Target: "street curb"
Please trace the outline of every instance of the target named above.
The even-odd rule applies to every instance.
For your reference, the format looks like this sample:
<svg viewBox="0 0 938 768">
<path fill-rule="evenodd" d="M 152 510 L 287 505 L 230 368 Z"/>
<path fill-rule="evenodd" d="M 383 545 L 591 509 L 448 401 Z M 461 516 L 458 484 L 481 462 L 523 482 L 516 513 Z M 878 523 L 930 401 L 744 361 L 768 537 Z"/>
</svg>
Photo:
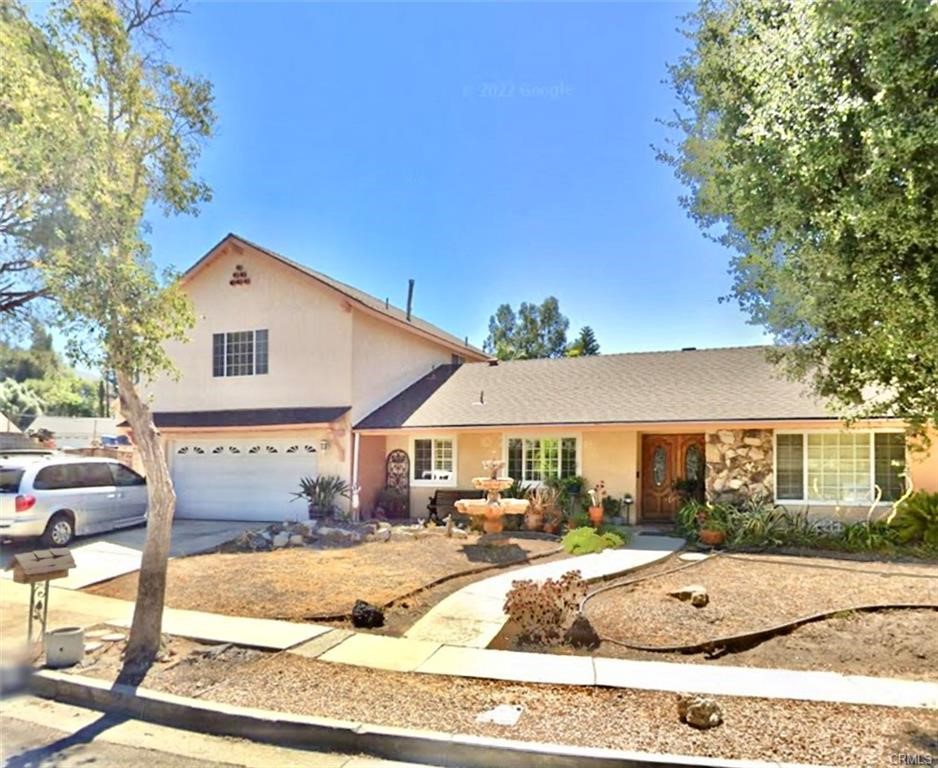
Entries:
<svg viewBox="0 0 938 768">
<path fill-rule="evenodd" d="M 229 705 L 173 695 L 137 687 L 109 683 L 102 680 L 48 670 L 38 670 L 29 679 L 29 689 L 35 695 L 65 703 L 106 712 L 118 713 L 163 725 L 215 735 L 239 737 L 283 746 L 368 754 L 381 758 L 457 768 L 666 768 L 811 768 L 799 764 L 646 753 L 600 748 L 590 748 L 406 729 Z"/>
</svg>

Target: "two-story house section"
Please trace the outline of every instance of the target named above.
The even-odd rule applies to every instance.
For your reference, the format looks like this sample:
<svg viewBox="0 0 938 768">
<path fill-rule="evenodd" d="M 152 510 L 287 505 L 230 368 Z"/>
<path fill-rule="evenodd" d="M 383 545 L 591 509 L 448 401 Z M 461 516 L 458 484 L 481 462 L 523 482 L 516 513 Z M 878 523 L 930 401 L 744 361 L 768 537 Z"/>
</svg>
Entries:
<svg viewBox="0 0 938 768">
<path fill-rule="evenodd" d="M 172 343 L 167 349 L 178 370 L 179 378 L 162 377 L 151 385 L 154 419 L 162 435 L 177 495 L 177 517 L 258 520 L 304 518 L 303 502 L 290 502 L 301 477 L 334 473 L 348 482 L 355 481 L 352 425 L 439 365 L 485 360 L 482 350 L 381 300 L 229 233 L 184 274 L 183 285 L 192 302 L 197 321 L 186 343 Z"/>
</svg>

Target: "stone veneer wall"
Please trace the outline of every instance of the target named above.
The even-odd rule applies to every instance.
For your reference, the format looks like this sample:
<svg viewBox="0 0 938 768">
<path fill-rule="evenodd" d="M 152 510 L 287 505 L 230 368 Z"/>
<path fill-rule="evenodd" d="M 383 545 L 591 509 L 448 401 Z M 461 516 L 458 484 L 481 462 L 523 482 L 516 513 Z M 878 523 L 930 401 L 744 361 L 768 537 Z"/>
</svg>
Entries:
<svg viewBox="0 0 938 768">
<path fill-rule="evenodd" d="M 736 502 L 755 497 L 761 496 L 770 501 L 774 499 L 773 476 L 773 431 L 765 429 L 727 429 L 706 433 L 706 491 L 708 500 L 714 502 Z"/>
</svg>

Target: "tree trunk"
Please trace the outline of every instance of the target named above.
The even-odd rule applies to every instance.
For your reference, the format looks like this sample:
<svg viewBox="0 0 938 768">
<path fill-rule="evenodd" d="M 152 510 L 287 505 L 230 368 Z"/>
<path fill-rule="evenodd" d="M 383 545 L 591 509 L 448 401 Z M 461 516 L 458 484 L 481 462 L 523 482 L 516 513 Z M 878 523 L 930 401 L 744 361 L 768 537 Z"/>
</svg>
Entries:
<svg viewBox="0 0 938 768">
<path fill-rule="evenodd" d="M 147 480 L 149 508 L 145 542 L 140 570 L 135 608 L 121 678 L 127 679 L 143 675 L 159 653 L 166 581 L 167 564 L 170 547 L 172 522 L 175 508 L 175 495 L 162 446 L 149 409 L 138 393 L 131 374 L 118 370 L 117 380 L 123 413 L 133 430 L 133 441 L 140 453 Z"/>
</svg>

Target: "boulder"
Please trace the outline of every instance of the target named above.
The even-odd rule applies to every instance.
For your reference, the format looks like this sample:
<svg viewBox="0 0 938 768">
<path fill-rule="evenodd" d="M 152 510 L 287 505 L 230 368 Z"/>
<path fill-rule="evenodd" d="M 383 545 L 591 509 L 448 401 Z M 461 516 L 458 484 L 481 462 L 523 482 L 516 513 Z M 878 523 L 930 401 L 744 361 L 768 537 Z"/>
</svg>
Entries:
<svg viewBox="0 0 938 768">
<path fill-rule="evenodd" d="M 572 624 L 565 634 L 564 641 L 576 648 L 596 649 L 600 644 L 600 639 L 594 628 L 586 617 L 581 614 L 574 619 Z"/>
<path fill-rule="evenodd" d="M 286 547 L 289 543 L 291 535 L 284 531 L 280 531 L 274 536 L 272 542 L 272 547 L 275 549 Z"/>
<path fill-rule="evenodd" d="M 692 584 L 668 593 L 671 596 L 684 601 L 689 601 L 695 607 L 705 607 L 709 602 L 709 597 L 705 586 L 698 584 Z"/>
<path fill-rule="evenodd" d="M 679 719 L 690 726 L 700 729 L 708 729 L 720 725 L 723 721 L 723 714 L 722 709 L 716 701 L 710 698 L 682 694 L 678 696 L 677 706 Z"/>
<path fill-rule="evenodd" d="M 466 539 L 469 535 L 465 529 L 454 527 L 451 532 L 451 536 L 454 538 Z"/>
<path fill-rule="evenodd" d="M 359 531 L 341 528 L 322 526 L 317 529 L 316 534 L 320 543 L 326 546 L 348 546 L 360 543 L 363 539 L 363 535 Z"/>
<path fill-rule="evenodd" d="M 379 529 L 372 533 L 365 536 L 365 540 L 368 541 L 387 542 L 391 537 L 391 530 L 388 526 L 388 528 Z"/>
<path fill-rule="evenodd" d="M 304 546 L 305 540 L 303 535 L 299 534 L 292 534 L 289 538 L 289 546 Z"/>
<path fill-rule="evenodd" d="M 356 600 L 352 612 L 352 623 L 357 628 L 374 628 L 383 626 L 384 622 L 384 614 L 383 610 L 363 600 Z"/>
</svg>

